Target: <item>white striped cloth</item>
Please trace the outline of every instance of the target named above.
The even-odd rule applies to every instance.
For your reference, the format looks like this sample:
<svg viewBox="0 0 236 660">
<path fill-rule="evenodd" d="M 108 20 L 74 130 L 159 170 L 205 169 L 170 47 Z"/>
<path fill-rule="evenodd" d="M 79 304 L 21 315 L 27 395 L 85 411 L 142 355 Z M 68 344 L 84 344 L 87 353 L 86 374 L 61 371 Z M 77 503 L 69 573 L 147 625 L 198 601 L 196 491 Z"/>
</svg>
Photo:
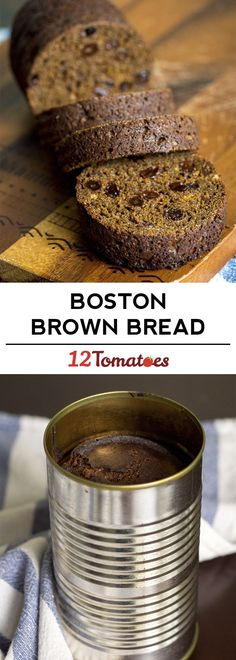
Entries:
<svg viewBox="0 0 236 660">
<path fill-rule="evenodd" d="M 42 440 L 43 433 L 47 419 L 0 414 L 0 659 L 15 660 L 70 660 L 77 657 L 76 642 L 63 630 L 56 607 L 53 582 L 47 499 L 46 468 Z M 203 499 L 200 556 L 200 560 L 207 559 L 236 552 L 236 419 L 204 423 L 207 439 L 203 472 Z"/>
</svg>

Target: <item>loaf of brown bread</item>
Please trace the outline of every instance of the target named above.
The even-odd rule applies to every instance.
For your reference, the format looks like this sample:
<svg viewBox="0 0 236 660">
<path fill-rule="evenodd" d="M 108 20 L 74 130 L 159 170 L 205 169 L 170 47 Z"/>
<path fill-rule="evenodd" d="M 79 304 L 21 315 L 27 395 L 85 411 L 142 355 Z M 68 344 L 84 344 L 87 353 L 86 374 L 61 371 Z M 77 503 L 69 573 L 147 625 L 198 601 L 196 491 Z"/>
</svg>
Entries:
<svg viewBox="0 0 236 660">
<path fill-rule="evenodd" d="M 89 238 L 97 248 L 111 263 L 128 266 L 135 269 L 174 268 L 200 256 L 205 252 L 212 249 L 219 239 L 224 226 L 226 199 L 224 185 L 211 163 L 190 152 L 153 155 L 137 158 L 121 159 L 87 168 L 77 177 L 77 199 L 81 210 L 84 214 L 85 224 Z"/>
<path fill-rule="evenodd" d="M 143 119 L 136 119 L 113 121 L 75 132 L 63 140 L 56 146 L 60 165 L 66 173 L 93 163 L 134 155 L 140 155 L 154 153 L 165 153 L 178 150 L 197 149 L 199 142 L 196 124 L 192 118 L 186 116 L 168 115 L 160 115 Z"/>
<path fill-rule="evenodd" d="M 40 138 L 43 144 L 55 145 L 67 136 L 85 128 L 90 128 L 95 125 L 105 123 L 111 121 L 122 120 L 147 116 L 149 117 L 174 112 L 174 106 L 173 97 L 170 89 L 153 90 L 134 92 L 128 94 L 105 96 L 100 98 L 92 97 L 87 100 L 53 109 L 38 116 Z"/>
<path fill-rule="evenodd" d="M 29 0 L 18 12 L 13 27 L 10 54 L 13 71 L 20 85 L 26 94 L 32 110 L 36 115 L 52 108 L 86 99 L 94 95 L 99 97 L 110 94 L 145 89 L 150 75 L 150 55 L 142 40 L 128 24 L 120 11 L 107 0 Z"/>
</svg>

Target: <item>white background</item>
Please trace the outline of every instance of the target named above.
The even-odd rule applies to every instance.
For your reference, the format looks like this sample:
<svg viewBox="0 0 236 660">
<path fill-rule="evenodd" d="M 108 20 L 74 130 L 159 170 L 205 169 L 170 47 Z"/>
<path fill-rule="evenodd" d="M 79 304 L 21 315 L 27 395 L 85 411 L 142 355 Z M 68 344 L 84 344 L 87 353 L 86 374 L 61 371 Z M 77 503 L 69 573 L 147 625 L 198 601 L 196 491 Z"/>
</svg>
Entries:
<svg viewBox="0 0 236 660">
<path fill-rule="evenodd" d="M 204 374 L 234 374 L 236 369 L 236 347 L 235 308 L 233 304 L 232 285 L 218 284 L 171 284 L 167 285 L 145 284 L 29 284 L 0 284 L 0 374 L 72 374 L 113 373 Z M 104 318 L 111 323 L 115 316 L 119 319 L 119 333 L 117 337 L 113 334 L 93 336 L 84 336 L 82 332 L 75 336 L 42 335 L 31 336 L 31 318 L 57 318 L 63 321 L 70 318 L 78 320 L 82 318 Z M 154 294 L 159 297 L 165 292 L 167 301 L 166 310 L 158 306 L 155 310 L 148 309 L 137 310 L 130 303 L 127 312 L 122 309 L 122 300 L 114 310 L 103 309 L 92 310 L 87 307 L 82 310 L 71 310 L 71 292 L 82 293 L 85 297 L 94 293 L 102 294 L 124 292 Z M 203 318 L 206 328 L 204 334 L 193 336 L 177 335 L 157 336 L 151 335 L 147 337 L 139 335 L 128 337 L 126 333 L 127 318 L 163 318 L 172 320 L 171 327 L 174 327 L 179 318 L 183 318 L 188 326 L 190 318 Z M 161 367 L 96 367 L 94 356 L 89 367 L 70 368 L 68 364 L 71 359 L 68 354 L 76 349 L 79 355 L 83 350 L 103 350 L 105 356 L 134 357 L 141 354 L 145 357 L 169 357 L 169 366 L 165 368 Z M 35 343 L 51 344 L 47 346 L 6 346 L 6 343 Z M 213 343 L 231 343 L 231 346 L 188 346 L 194 342 L 202 344 Z M 100 345 L 107 342 L 115 345 L 106 347 Z M 174 345 L 182 342 L 183 346 Z M 55 342 L 61 345 L 52 346 Z M 118 346 L 124 343 L 129 346 Z M 62 346 L 67 342 L 70 346 Z M 168 343 L 173 345 L 162 345 Z"/>
</svg>

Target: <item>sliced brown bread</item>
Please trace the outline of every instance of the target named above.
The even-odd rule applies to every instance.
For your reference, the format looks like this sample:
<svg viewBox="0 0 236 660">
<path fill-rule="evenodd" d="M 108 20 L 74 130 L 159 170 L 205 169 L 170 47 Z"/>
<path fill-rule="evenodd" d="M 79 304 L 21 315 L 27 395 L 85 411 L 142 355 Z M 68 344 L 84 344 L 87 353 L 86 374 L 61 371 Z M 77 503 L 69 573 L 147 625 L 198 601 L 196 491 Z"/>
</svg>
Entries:
<svg viewBox="0 0 236 660">
<path fill-rule="evenodd" d="M 109 121 L 122 120 L 147 116 L 155 116 L 159 114 L 172 113 L 174 110 L 174 104 L 171 90 L 165 89 L 143 91 L 126 94 L 101 97 L 100 99 L 94 97 L 91 99 L 53 109 L 38 116 L 40 138 L 43 144 L 55 145 L 67 136 L 77 131 L 86 128 L 90 128 L 96 124 L 105 123 Z"/>
<path fill-rule="evenodd" d="M 107 0 L 29 0 L 17 14 L 13 27 L 10 52 L 12 67 L 18 82 L 26 94 L 32 110 L 36 115 L 52 108 L 86 99 L 93 95 L 101 96 L 114 93 L 145 88 L 150 77 L 150 55 L 142 40 L 128 24 L 120 11 Z"/>
<path fill-rule="evenodd" d="M 60 166 L 67 172 L 98 162 L 134 155 L 135 156 L 151 153 L 166 153 L 170 151 L 196 149 L 199 143 L 196 124 L 192 118 L 186 116 L 168 115 L 159 115 L 155 117 L 150 117 L 143 119 L 136 119 L 107 122 L 82 131 L 77 131 L 60 142 L 56 146 Z"/>
<path fill-rule="evenodd" d="M 138 270 L 160 268 L 174 268 L 190 260 L 195 259 L 211 249 L 218 241 L 224 226 L 226 199 L 224 185 L 212 164 L 197 155 L 190 152 L 153 155 L 137 158 L 121 159 L 85 169 L 77 178 L 77 199 L 84 216 L 89 238 L 97 248 L 111 263 L 128 266 Z"/>
</svg>

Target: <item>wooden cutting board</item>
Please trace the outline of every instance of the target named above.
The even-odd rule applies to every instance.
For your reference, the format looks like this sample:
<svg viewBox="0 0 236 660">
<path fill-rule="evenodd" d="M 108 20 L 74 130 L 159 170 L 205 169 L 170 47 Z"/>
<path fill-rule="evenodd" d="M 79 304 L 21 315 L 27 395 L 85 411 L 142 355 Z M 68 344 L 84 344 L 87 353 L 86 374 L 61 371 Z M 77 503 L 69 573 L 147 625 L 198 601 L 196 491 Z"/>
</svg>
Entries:
<svg viewBox="0 0 236 660">
<path fill-rule="evenodd" d="M 163 270 L 138 272 L 110 265 L 96 255 L 86 241 L 80 229 L 80 220 L 74 197 L 74 179 L 59 174 L 54 156 L 39 145 L 34 123 L 25 101 L 13 79 L 8 62 L 8 43 L 0 46 L 1 62 L 1 92 L 0 129 L 1 158 L 0 173 L 0 276 L 3 281 L 87 281 L 168 282 L 179 281 L 208 282 L 236 252 L 236 51 L 235 46 L 236 24 L 236 0 L 196 0 L 193 4 L 186 0 L 116 0 L 116 4 L 124 10 L 128 18 L 152 47 L 157 73 L 172 87 L 179 110 L 194 116 L 198 122 L 201 140 L 201 153 L 213 161 L 225 182 L 229 199 L 227 225 L 221 240 L 213 250 L 202 258 L 175 270 Z"/>
</svg>

